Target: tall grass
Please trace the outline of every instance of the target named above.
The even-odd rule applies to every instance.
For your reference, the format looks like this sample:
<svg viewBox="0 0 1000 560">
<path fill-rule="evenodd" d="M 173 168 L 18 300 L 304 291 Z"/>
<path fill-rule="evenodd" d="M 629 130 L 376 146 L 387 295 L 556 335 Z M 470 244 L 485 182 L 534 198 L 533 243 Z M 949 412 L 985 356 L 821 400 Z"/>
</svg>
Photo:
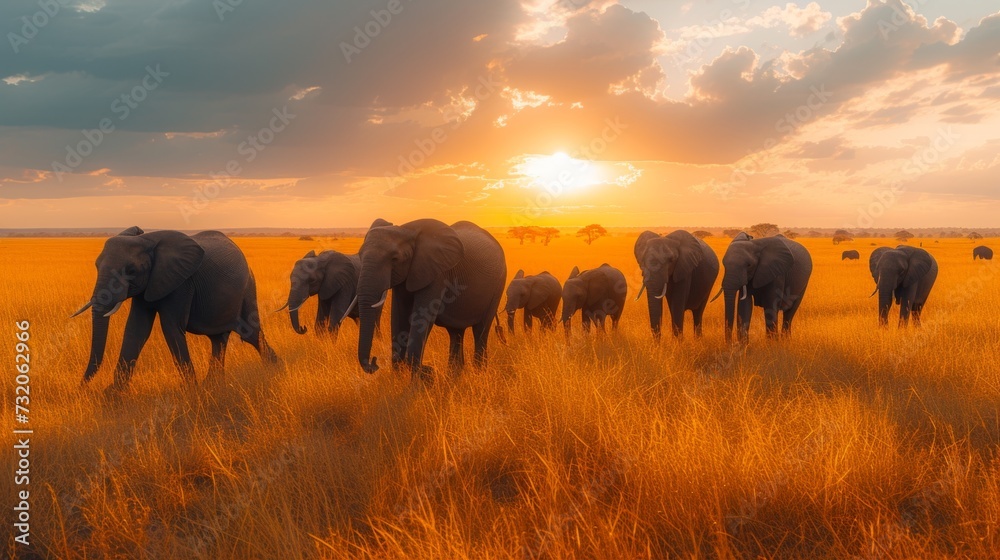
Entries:
<svg viewBox="0 0 1000 560">
<path fill-rule="evenodd" d="M 761 313 L 756 309 L 749 349 L 725 346 L 721 299 L 706 312 L 704 338 L 686 338 L 652 343 L 644 301 L 633 302 L 638 276 L 631 249 L 634 236 L 615 236 L 588 247 L 573 239 L 556 239 L 548 248 L 504 239 L 510 273 L 550 271 L 563 280 L 575 264 L 587 269 L 609 261 L 630 279 L 630 295 L 619 331 L 584 337 L 577 321 L 568 344 L 561 333 L 515 333 L 506 346 L 491 340 L 489 368 L 446 376 L 447 336 L 435 330 L 426 356 L 438 372 L 435 385 L 414 391 L 406 375 L 385 369 L 366 376 L 355 362 L 357 327 L 346 324 L 338 341 L 292 332 L 286 314 L 269 314 L 283 303 L 291 264 L 320 243 L 283 239 L 237 239 L 256 274 L 266 336 L 287 365 L 281 372 L 265 367 L 247 344 L 230 344 L 225 383 L 214 388 L 184 389 L 158 329 L 143 352 L 127 398 L 114 405 L 100 397 L 118 350 L 126 312 L 113 317 L 106 364 L 87 389 L 78 388 L 89 350 L 88 319 L 67 319 L 90 293 L 102 240 L 4 240 L 0 249 L 7 273 L 0 277 L 2 325 L 29 318 L 32 325 L 32 551 L 43 557 L 74 558 L 867 558 L 996 558 L 1000 552 L 1000 271 L 994 263 L 973 262 L 968 240 L 923 240 L 942 269 L 919 329 L 878 328 L 866 260 L 874 239 L 834 247 L 829 240 L 805 240 L 816 266 L 790 340 L 766 340 Z M 200 377 L 207 369 L 210 343 L 202 337 L 188 337 Z M 12 419 L 13 373 L 4 377 L 3 416 Z M 325 247 L 354 252 L 360 240 L 328 241 Z M 862 262 L 840 262 L 840 251 L 860 248 Z M 374 353 L 388 362 L 388 337 L 382 334 Z M 29 557 L 10 537 L 3 552 Z M 721 257 L 728 240 L 709 239 Z M 8 451 L 14 440 L 9 430 L 0 437 Z M 12 364 L 11 341 L 0 356 Z M 302 309 L 310 323 L 315 301 Z"/>
</svg>

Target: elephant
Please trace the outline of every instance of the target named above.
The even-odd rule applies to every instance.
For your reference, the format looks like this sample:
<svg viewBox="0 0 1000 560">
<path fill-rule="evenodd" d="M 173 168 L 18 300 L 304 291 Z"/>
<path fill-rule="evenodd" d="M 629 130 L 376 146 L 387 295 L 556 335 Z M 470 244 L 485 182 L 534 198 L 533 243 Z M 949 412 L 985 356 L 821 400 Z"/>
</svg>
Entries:
<svg viewBox="0 0 1000 560">
<path fill-rule="evenodd" d="M 664 298 L 666 299 L 672 323 L 672 332 L 675 337 L 682 336 L 685 311 L 692 310 L 695 336 L 701 337 L 702 317 L 720 268 L 719 261 L 713 250 L 704 242 L 686 231 L 679 230 L 662 237 L 652 231 L 646 231 L 639 235 L 634 247 L 634 253 L 643 275 L 643 283 L 636 300 L 646 291 L 650 324 L 654 339 L 658 341 L 660 337 Z"/>
<path fill-rule="evenodd" d="M 319 302 L 315 323 L 316 332 L 321 332 L 326 328 L 335 338 L 343 320 L 349 317 L 356 320 L 360 319 L 356 308 L 350 305 L 357 293 L 358 280 L 361 266 L 359 255 L 346 255 L 333 250 L 326 250 L 317 255 L 313 250 L 308 253 L 294 264 L 290 279 L 290 290 L 286 304 L 278 310 L 288 309 L 292 327 L 298 334 L 306 334 L 307 328 L 299 324 L 299 310 L 308 298 L 318 295 Z"/>
<path fill-rule="evenodd" d="M 526 276 L 523 270 L 518 270 L 506 290 L 507 300 L 505 309 L 507 314 L 508 331 L 513 334 L 514 330 L 515 314 L 518 309 L 523 309 L 523 323 L 526 333 L 532 329 L 533 319 L 539 319 L 542 330 L 553 329 L 557 310 L 562 296 L 562 287 L 559 281 L 551 273 L 544 271 L 536 275 Z"/>
<path fill-rule="evenodd" d="M 976 260 L 978 258 L 985 260 L 992 260 L 993 256 L 993 250 L 986 246 L 978 246 L 973 249 L 973 260 Z"/>
<path fill-rule="evenodd" d="M 744 343 L 748 342 L 749 325 L 753 306 L 763 307 L 768 337 L 777 336 L 777 313 L 782 310 L 782 335 L 790 334 L 792 321 L 802 301 L 812 270 L 811 256 L 804 246 L 781 235 L 758 239 L 742 234 L 731 242 L 723 258 L 724 274 L 721 288 L 712 301 L 724 293 L 725 297 L 725 333 L 727 342 L 731 342 L 733 325 L 736 321 L 739 340 Z"/>
<path fill-rule="evenodd" d="M 589 332 L 591 323 L 597 323 L 603 331 L 608 315 L 612 320 L 612 329 L 616 331 L 624 306 L 627 289 L 626 279 L 621 271 L 605 263 L 598 268 L 581 272 L 577 266 L 572 270 L 568 280 L 563 284 L 562 295 L 563 310 L 561 316 L 566 335 L 569 336 L 571 329 L 571 319 L 577 311 L 581 311 L 584 332 Z"/>
<path fill-rule="evenodd" d="M 938 264 L 932 255 L 924 249 L 901 245 L 894 249 L 879 246 L 870 256 L 869 265 L 871 274 L 876 283 L 876 288 L 871 295 L 879 294 L 879 324 L 885 326 L 888 322 L 888 315 L 894 298 L 900 309 L 899 327 L 906 326 L 912 311 L 914 323 L 919 326 L 922 311 L 938 274 Z"/>
<path fill-rule="evenodd" d="M 490 326 L 495 320 L 499 336 L 499 320 L 497 314 L 507 275 L 504 251 L 495 238 L 485 230 L 466 220 L 449 225 L 434 219 L 420 219 L 397 226 L 379 218 L 368 232 L 359 251 L 361 266 L 356 304 L 359 308 L 360 320 L 358 359 L 363 370 L 370 374 L 378 370 L 377 358 L 371 356 L 373 332 L 390 289 L 392 293 L 391 322 L 392 364 L 409 366 L 412 381 L 430 380 L 431 368 L 423 364 L 423 353 L 432 325 L 446 328 L 450 337 L 449 366 L 456 373 L 464 367 L 463 341 L 466 329 L 472 328 L 474 340 L 474 361 L 477 366 L 485 366 Z"/>
<path fill-rule="evenodd" d="M 860 260 L 860 253 L 856 250 L 847 250 L 842 252 L 842 260 Z"/>
<path fill-rule="evenodd" d="M 123 340 L 110 391 L 119 392 L 126 387 L 131 378 L 135 364 L 157 317 L 175 364 L 186 381 L 197 382 L 184 333 L 206 335 L 211 341 L 212 355 L 207 379 L 215 379 L 223 374 L 226 348 L 230 334 L 235 331 L 242 340 L 254 346 L 264 362 L 281 363 L 266 341 L 260 325 L 254 276 L 241 250 L 220 231 L 207 231 L 191 235 L 169 230 L 146 233 L 136 225 L 108 239 L 96 261 L 97 278 L 91 298 L 73 317 L 92 307 L 92 334 L 90 356 L 83 378 L 84 385 L 95 375 L 103 360 L 111 315 L 118 311 L 126 299 L 131 299 L 131 309 L 125 326 Z"/>
</svg>

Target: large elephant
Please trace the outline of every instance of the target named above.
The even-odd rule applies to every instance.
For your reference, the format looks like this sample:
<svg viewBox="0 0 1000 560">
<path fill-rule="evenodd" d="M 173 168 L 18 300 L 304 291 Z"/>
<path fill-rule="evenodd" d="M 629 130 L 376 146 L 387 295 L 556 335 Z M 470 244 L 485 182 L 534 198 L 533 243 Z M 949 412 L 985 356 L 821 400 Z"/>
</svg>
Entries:
<svg viewBox="0 0 1000 560">
<path fill-rule="evenodd" d="M 704 242 L 682 229 L 663 236 L 647 230 L 641 234 L 634 245 L 634 253 L 643 275 L 643 283 L 636 300 L 646 291 L 650 323 L 654 339 L 659 340 L 663 310 L 663 299 L 666 299 L 671 319 L 673 336 L 678 337 L 682 336 L 685 311 L 692 310 L 695 336 L 701 336 L 702 317 L 713 287 L 719 272 L 719 262 L 715 252 Z"/>
<path fill-rule="evenodd" d="M 860 253 L 856 250 L 847 250 L 842 252 L 842 260 L 860 260 Z"/>
<path fill-rule="evenodd" d="M 782 334 L 790 333 L 792 321 L 800 305 L 812 271 L 812 260 L 804 246 L 781 235 L 773 237 L 756 239 L 741 233 L 731 242 L 722 260 L 725 270 L 719 294 L 725 294 L 725 333 L 727 342 L 731 341 L 732 331 L 735 319 L 740 342 L 747 342 L 753 305 L 763 308 L 768 336 L 777 335 L 777 312 L 782 311 Z"/>
<path fill-rule="evenodd" d="M 453 370 L 460 370 L 464 363 L 463 342 L 466 329 L 472 327 L 475 347 L 474 359 L 477 365 L 485 365 L 490 326 L 495 321 L 506 278 L 506 267 L 503 249 L 491 234 L 471 222 L 461 221 L 449 226 L 435 219 L 421 219 L 397 226 L 378 219 L 367 234 L 359 252 L 361 264 L 357 302 L 360 314 L 360 333 L 357 358 L 365 372 L 373 373 L 379 369 L 376 358 L 371 356 L 373 333 L 389 290 L 392 290 L 391 324 L 393 365 L 406 364 L 411 370 L 414 381 L 431 370 L 422 363 L 424 348 L 432 326 L 437 325 L 446 329 L 451 337 L 449 364 Z"/>
<path fill-rule="evenodd" d="M 901 245 L 894 249 L 884 247 L 876 248 L 870 257 L 869 264 L 871 274 L 876 283 L 876 288 L 872 295 L 879 294 L 879 324 L 885 326 L 888 322 L 888 315 L 894 298 L 900 309 L 899 326 L 906 326 L 911 312 L 915 324 L 919 326 L 921 313 L 938 274 L 938 264 L 932 255 L 924 249 Z"/>
<path fill-rule="evenodd" d="M 557 310 L 562 296 L 562 287 L 557 279 L 547 271 L 542 272 L 536 275 L 525 276 L 523 269 L 518 271 L 506 290 L 507 300 L 505 308 L 507 315 L 508 329 L 513 335 L 516 310 L 523 309 L 523 323 L 526 333 L 532 329 L 533 319 L 539 319 L 542 330 L 553 329 Z"/>
<path fill-rule="evenodd" d="M 973 260 L 976 260 L 978 258 L 985 260 L 992 260 L 993 256 L 993 250 L 986 246 L 978 246 L 973 249 Z"/>
<path fill-rule="evenodd" d="M 584 332 L 589 332 L 591 323 L 596 323 L 603 331 L 606 318 L 610 316 L 612 320 L 612 329 L 616 329 L 624 307 L 627 289 L 626 279 L 621 271 L 605 263 L 595 269 L 580 272 L 575 266 L 567 281 L 563 284 L 562 297 L 563 310 L 561 318 L 567 337 L 571 332 L 571 318 L 577 311 L 581 311 Z"/>
<path fill-rule="evenodd" d="M 254 277 L 241 250 L 220 231 L 206 231 L 190 236 L 177 231 L 160 231 L 148 233 L 137 227 L 132 227 L 107 240 L 96 261 L 97 278 L 91 299 L 74 316 L 92 307 L 92 335 L 90 357 L 83 379 L 84 384 L 94 376 L 103 360 L 109 326 L 109 317 L 117 312 L 126 299 L 131 299 L 131 309 L 125 326 L 123 340 L 111 390 L 120 391 L 128 384 L 138 357 L 151 332 L 154 320 L 158 316 L 163 334 L 175 362 L 185 380 L 195 382 L 195 374 L 189 354 L 185 333 L 205 335 L 212 341 L 212 358 L 208 373 L 210 378 L 222 375 L 226 348 L 230 333 L 235 331 L 241 339 L 254 346 L 265 362 L 277 363 L 278 358 L 266 342 L 260 326 Z"/>
<path fill-rule="evenodd" d="M 348 317 L 358 320 L 359 316 L 356 307 L 351 305 L 356 296 L 361 265 L 359 255 L 346 255 L 333 250 L 326 250 L 317 255 L 313 250 L 308 253 L 294 264 L 290 279 L 290 290 L 286 304 L 279 311 L 288 307 L 291 324 L 294 330 L 300 334 L 307 333 L 307 328 L 299 324 L 299 310 L 308 298 L 318 295 L 318 307 L 315 322 L 316 331 L 320 333 L 325 329 L 336 336 L 342 321 Z"/>
</svg>

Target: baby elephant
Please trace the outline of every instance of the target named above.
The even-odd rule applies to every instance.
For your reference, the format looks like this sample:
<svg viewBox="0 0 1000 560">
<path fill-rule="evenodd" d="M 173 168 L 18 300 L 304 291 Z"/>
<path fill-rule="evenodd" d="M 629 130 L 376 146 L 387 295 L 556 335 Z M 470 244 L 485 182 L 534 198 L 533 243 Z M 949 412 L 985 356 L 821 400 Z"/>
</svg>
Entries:
<svg viewBox="0 0 1000 560">
<path fill-rule="evenodd" d="M 627 289 L 627 284 L 624 274 L 619 270 L 605 263 L 598 268 L 581 272 L 575 266 L 562 289 L 563 309 L 561 319 L 568 337 L 570 333 L 572 316 L 579 310 L 581 311 L 584 331 L 589 332 L 591 323 L 596 322 L 603 331 L 606 318 L 610 316 L 612 320 L 612 329 L 616 329 L 624 307 Z"/>
<path fill-rule="evenodd" d="M 842 260 L 860 260 L 860 255 L 857 250 L 848 250 L 842 252 Z"/>
<path fill-rule="evenodd" d="M 287 303 L 277 311 L 288 308 L 292 327 L 299 334 L 307 333 L 307 328 L 299 324 L 299 310 L 309 297 L 318 296 L 318 307 L 315 323 L 316 331 L 321 334 L 325 327 L 331 334 L 336 335 L 343 320 L 350 317 L 357 321 L 359 316 L 355 303 L 360 269 L 360 259 L 358 255 L 345 255 L 336 251 L 328 250 L 317 255 L 313 250 L 295 263 L 290 278 L 290 287 Z"/>
<path fill-rule="evenodd" d="M 507 298 L 506 310 L 507 316 L 508 329 L 513 335 L 514 329 L 515 314 L 518 309 L 523 309 L 523 321 L 525 332 L 532 330 L 533 319 L 539 319 L 543 330 L 553 329 L 556 314 L 562 294 L 562 287 L 557 279 L 547 271 L 531 276 L 525 276 L 523 269 L 518 271 L 506 290 Z"/>
<path fill-rule="evenodd" d="M 978 246 L 973 249 L 973 260 L 976 260 L 977 258 L 985 260 L 992 260 L 993 256 L 993 251 L 991 248 L 984 246 Z"/>
<path fill-rule="evenodd" d="M 888 315 L 894 298 L 900 309 L 899 326 L 906 326 L 911 312 L 915 324 L 919 325 L 922 311 L 938 274 L 938 265 L 933 256 L 923 249 L 901 245 L 894 249 L 883 247 L 877 248 L 870 257 L 870 271 L 877 287 L 870 297 L 879 294 L 879 324 L 885 326 L 888 321 Z"/>
</svg>

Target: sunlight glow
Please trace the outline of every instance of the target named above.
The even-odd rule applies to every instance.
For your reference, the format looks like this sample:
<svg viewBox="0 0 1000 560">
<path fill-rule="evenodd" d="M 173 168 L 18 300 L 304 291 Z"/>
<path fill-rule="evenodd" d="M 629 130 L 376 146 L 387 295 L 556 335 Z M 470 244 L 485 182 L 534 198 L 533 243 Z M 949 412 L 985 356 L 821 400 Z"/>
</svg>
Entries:
<svg viewBox="0 0 1000 560">
<path fill-rule="evenodd" d="M 550 190 L 559 190 L 578 191 L 604 182 L 598 168 L 591 162 L 584 160 L 573 158 L 563 152 L 557 152 L 548 156 L 528 156 L 519 164 L 515 168 L 515 172 L 525 176 L 530 179 L 533 186 Z"/>
</svg>

